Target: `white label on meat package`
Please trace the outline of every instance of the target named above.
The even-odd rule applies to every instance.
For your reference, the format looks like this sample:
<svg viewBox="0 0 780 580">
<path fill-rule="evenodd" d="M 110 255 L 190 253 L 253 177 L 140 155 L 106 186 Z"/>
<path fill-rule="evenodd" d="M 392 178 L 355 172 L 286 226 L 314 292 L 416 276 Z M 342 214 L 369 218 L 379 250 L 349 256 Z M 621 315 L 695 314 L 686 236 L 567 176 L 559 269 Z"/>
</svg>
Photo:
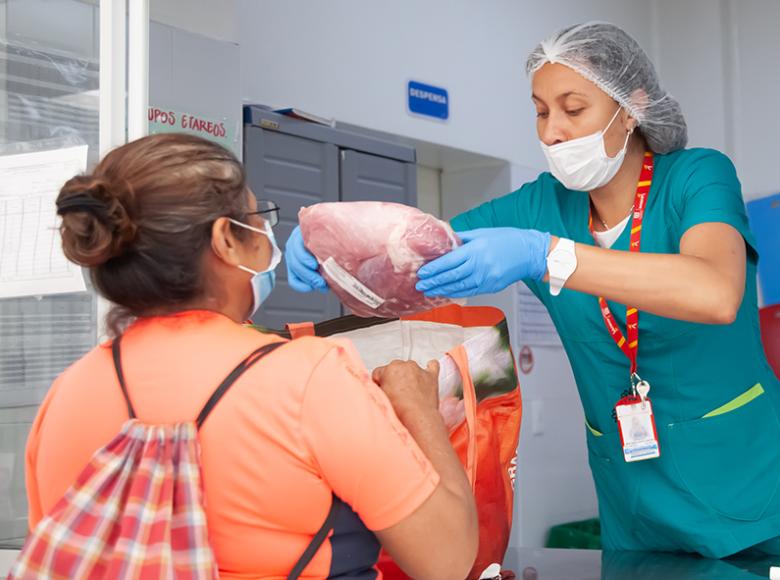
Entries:
<svg viewBox="0 0 780 580">
<path fill-rule="evenodd" d="M 373 292 L 343 268 L 332 257 L 328 257 L 322 264 L 324 270 L 339 286 L 355 298 L 364 304 L 374 309 L 384 304 L 385 300 Z"/>
</svg>

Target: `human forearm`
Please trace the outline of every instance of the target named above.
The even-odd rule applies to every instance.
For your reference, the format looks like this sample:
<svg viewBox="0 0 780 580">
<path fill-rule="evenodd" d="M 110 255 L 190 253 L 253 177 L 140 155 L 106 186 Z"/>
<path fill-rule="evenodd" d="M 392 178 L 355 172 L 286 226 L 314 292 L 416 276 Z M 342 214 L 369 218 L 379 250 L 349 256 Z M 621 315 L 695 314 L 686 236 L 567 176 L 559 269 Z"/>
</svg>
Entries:
<svg viewBox="0 0 780 580">
<path fill-rule="evenodd" d="M 577 268 L 565 284 L 566 288 L 604 297 L 610 300 L 661 316 L 701 323 L 727 324 L 733 321 L 742 299 L 744 284 L 744 273 L 741 284 L 731 273 L 705 258 L 693 255 L 671 254 L 636 253 L 599 248 L 585 244 L 576 244 Z M 553 249 L 558 241 L 555 237 L 550 245 Z"/>
<path fill-rule="evenodd" d="M 473 493 L 464 469 L 450 443 L 446 427 L 438 411 L 421 411 L 415 412 L 405 412 L 399 417 L 439 475 L 441 483 L 452 494 L 460 498 L 467 498 L 468 502 L 474 510 L 474 517 L 476 517 L 473 502 Z"/>
</svg>

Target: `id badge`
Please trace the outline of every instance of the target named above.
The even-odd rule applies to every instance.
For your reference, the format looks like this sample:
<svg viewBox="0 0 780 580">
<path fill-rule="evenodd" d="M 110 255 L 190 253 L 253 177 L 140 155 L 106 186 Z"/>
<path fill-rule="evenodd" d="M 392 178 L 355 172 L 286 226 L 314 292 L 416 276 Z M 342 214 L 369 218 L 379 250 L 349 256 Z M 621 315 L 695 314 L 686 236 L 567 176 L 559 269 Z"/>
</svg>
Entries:
<svg viewBox="0 0 780 580">
<path fill-rule="evenodd" d="M 625 462 L 633 462 L 660 457 L 660 451 L 651 402 L 647 397 L 629 396 L 620 400 L 615 407 Z"/>
</svg>

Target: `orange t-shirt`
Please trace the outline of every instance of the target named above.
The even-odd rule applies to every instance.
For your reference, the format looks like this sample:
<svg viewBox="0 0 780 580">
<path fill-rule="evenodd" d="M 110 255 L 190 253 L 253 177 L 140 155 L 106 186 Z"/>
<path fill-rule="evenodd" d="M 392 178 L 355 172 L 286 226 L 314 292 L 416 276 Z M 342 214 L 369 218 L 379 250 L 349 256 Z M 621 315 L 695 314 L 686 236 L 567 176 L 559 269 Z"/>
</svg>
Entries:
<svg viewBox="0 0 780 580">
<path fill-rule="evenodd" d="M 246 372 L 221 399 L 204 424 L 199 434 L 209 533 L 222 578 L 285 578 L 325 519 L 334 493 L 360 517 L 346 523 L 343 538 L 355 536 L 355 522 L 375 531 L 391 527 L 413 513 L 432 494 L 440 478 L 396 415 L 384 393 L 373 383 L 350 343 L 303 337 L 277 349 Z M 218 313 L 191 311 L 169 316 L 143 319 L 130 326 L 122 340 L 122 363 L 131 400 L 141 422 L 161 424 L 193 420 L 221 381 L 247 355 L 262 345 L 281 339 L 244 328 Z M 27 488 L 31 529 L 55 505 L 98 449 L 110 441 L 129 417 L 113 366 L 110 345 L 101 345 L 70 367 L 55 381 L 38 412 L 27 443 Z M 304 578 L 320 578 L 364 564 L 370 579 L 376 551 L 366 544 L 339 540 L 339 522 L 332 535 L 306 570 Z M 351 562 L 340 561 L 340 546 L 347 552 L 367 550 L 365 555 L 350 553 Z"/>
</svg>

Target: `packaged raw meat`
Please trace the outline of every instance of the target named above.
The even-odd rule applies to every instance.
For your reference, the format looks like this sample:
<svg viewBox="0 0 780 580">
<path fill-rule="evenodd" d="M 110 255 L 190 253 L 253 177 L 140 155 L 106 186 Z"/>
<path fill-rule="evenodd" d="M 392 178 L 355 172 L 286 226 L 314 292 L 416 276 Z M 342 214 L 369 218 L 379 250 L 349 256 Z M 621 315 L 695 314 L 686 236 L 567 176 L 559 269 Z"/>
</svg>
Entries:
<svg viewBox="0 0 780 580">
<path fill-rule="evenodd" d="M 343 304 L 358 316 L 390 318 L 414 314 L 453 302 L 444 298 L 428 298 L 416 290 L 417 270 L 424 264 L 458 247 L 461 242 L 448 224 L 415 208 L 396 203 L 382 202 L 339 202 L 318 204 L 299 210 L 299 221 L 305 245 L 314 254 L 320 265 L 320 271 Z"/>
</svg>

